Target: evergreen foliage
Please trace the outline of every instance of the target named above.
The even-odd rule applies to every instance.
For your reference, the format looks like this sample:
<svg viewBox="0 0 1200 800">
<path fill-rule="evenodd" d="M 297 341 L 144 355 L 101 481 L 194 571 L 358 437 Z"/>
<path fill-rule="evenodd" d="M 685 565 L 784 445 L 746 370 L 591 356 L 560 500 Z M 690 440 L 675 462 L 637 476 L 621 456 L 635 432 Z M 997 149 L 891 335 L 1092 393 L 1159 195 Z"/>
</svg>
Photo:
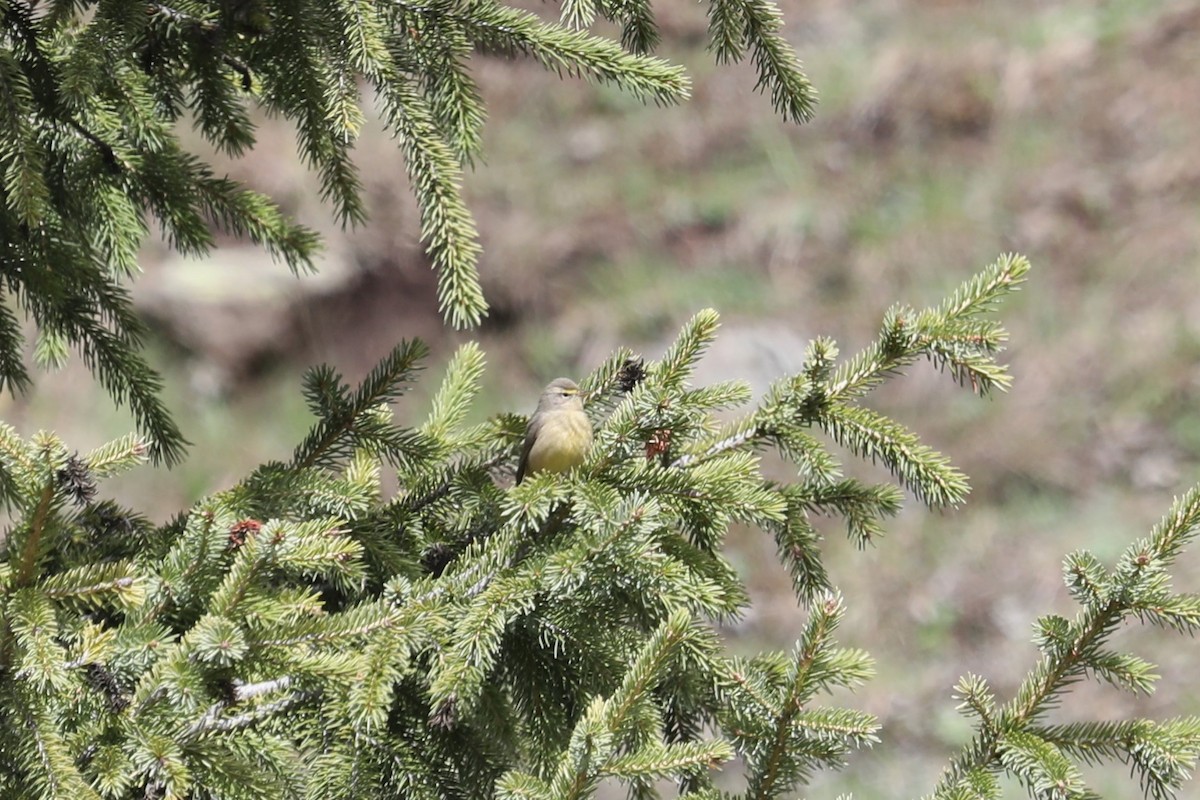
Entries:
<svg viewBox="0 0 1200 800">
<path fill-rule="evenodd" d="M 318 421 L 288 463 L 271 463 L 160 527 L 101 498 L 98 481 L 146 461 L 149 446 L 132 436 L 80 456 L 48 433 L 27 441 L 0 427 L 0 476 L 13 521 L 4 541 L 0 649 L 0 798 L 589 797 L 604 781 L 617 781 L 636 797 L 657 797 L 665 780 L 692 797 L 787 797 L 819 770 L 843 765 L 854 751 L 877 741 L 878 721 L 868 713 L 822 702 L 818 695 L 871 677 L 871 658 L 835 639 L 845 605 L 825 573 L 815 515 L 840 516 L 855 543 L 871 543 L 907 488 L 932 508 L 961 502 L 966 478 L 904 427 L 862 407 L 870 390 L 925 357 L 980 394 L 1008 385 L 1008 373 L 994 358 L 1006 336 L 990 311 L 1025 278 L 1026 261 L 1005 256 L 937 308 L 890 310 L 874 345 L 840 363 L 833 342 L 817 339 L 800 373 L 781 378 L 759 404 L 731 423 L 717 424 L 713 411 L 745 404 L 750 391 L 737 382 L 693 388 L 689 375 L 718 331 L 715 312 L 698 313 L 659 362 L 647 363 L 619 351 L 583 382 L 597 441 L 585 464 L 566 475 L 542 474 L 505 489 L 525 419 L 511 415 L 465 425 L 485 365 L 479 348 L 466 344 L 452 361 L 424 425 L 397 427 L 389 409 L 415 375 L 423 347 L 402 343 L 353 392 L 327 367 L 312 370 L 304 389 Z M 1193 719 L 1050 724 L 1044 714 L 1070 684 L 1090 674 L 1134 691 L 1149 690 L 1152 665 L 1109 646 L 1117 625 L 1131 616 L 1186 633 L 1200 625 L 1200 599 L 1171 592 L 1166 569 L 1200 530 L 1200 495 L 1192 493 L 1110 573 L 1086 552 L 1068 558 L 1066 579 L 1083 609 L 1075 621 L 1046 616 L 1036 626 L 1043 657 L 1011 702 L 1001 705 L 981 677 L 966 676 L 957 688 L 980 731 L 945 775 L 933 798 L 999 798 L 998 772 L 1015 774 L 1035 797 L 1089 798 L 1076 764 L 1116 757 L 1131 764 L 1150 798 L 1169 797 L 1193 767 L 1200 744 L 1200 723 Z M 746 657 L 724 653 L 718 627 L 746 611 L 746 588 L 720 547 L 735 522 L 774 537 L 808 622 L 794 650 Z M 830 443 L 886 466 L 897 483 L 874 485 L 843 475 Z M 759 457 L 771 449 L 796 465 L 791 481 L 764 480 Z M 395 473 L 397 492 L 383 491 L 385 468 Z M 741 790 L 721 775 L 744 771 Z"/>
<path fill-rule="evenodd" d="M 1137 656 L 1109 649 L 1110 639 L 1118 627 L 1131 617 L 1165 628 L 1191 634 L 1200 626 L 1200 595 L 1173 593 L 1167 568 L 1200 533 L 1200 489 L 1194 489 L 1178 501 L 1149 537 L 1129 545 L 1113 570 L 1109 571 L 1087 550 L 1070 554 L 1063 565 L 1066 585 L 1082 609 L 1073 621 L 1057 616 L 1041 617 L 1035 625 L 1035 639 L 1044 656 L 1007 704 L 1000 707 L 984 678 L 966 675 L 955 688 L 962 701 L 960 708 L 975 720 L 978 733 L 948 769 L 932 798 L 943 800 L 962 797 L 1001 798 L 1000 787 L 991 774 L 1002 769 L 1018 778 L 1036 797 L 1091 798 L 1076 763 L 1095 763 L 1113 759 L 1128 765 L 1138 777 L 1146 796 L 1158 800 L 1171 797 L 1190 776 L 1200 750 L 1200 719 L 1191 716 L 1157 723 L 1148 720 L 1106 721 L 1047 724 L 1044 718 L 1071 685 L 1091 675 L 1127 691 L 1149 693 L 1157 679 L 1153 665 Z"/>
<path fill-rule="evenodd" d="M 181 145 L 177 127 L 188 122 L 219 150 L 237 157 L 255 145 L 252 105 L 294 122 L 299 152 L 320 177 L 324 196 L 342 224 L 357 225 L 366 217 L 352 152 L 365 120 L 363 102 L 374 102 L 404 155 L 445 317 L 457 327 L 477 324 L 487 310 L 476 271 L 479 248 L 474 223 L 461 197 L 462 168 L 478 157 L 485 112 L 469 66 L 476 51 L 528 56 L 556 73 L 613 84 L 643 99 L 669 105 L 687 98 L 690 84 L 681 68 L 649 55 L 658 38 L 650 0 L 564 0 L 560 23 L 490 0 L 151 0 L 60 0 L 39 7 L 36 0 L 0 1 L 0 268 L 0 388 L 21 389 L 29 380 L 21 355 L 23 330 L 12 306 L 19 305 L 37 326 L 36 361 L 43 366 L 60 364 L 74 345 L 118 402 L 128 403 L 155 459 L 175 463 L 187 442 L 158 399 L 158 379 L 138 353 L 143 331 L 122 284 L 138 271 L 138 250 L 152 223 L 181 253 L 204 254 L 214 245 L 213 225 L 255 241 L 296 272 L 311 270 L 320 245 L 315 233 L 287 218 L 270 199 L 220 175 Z M 770 0 L 711 0 L 712 46 L 719 61 L 753 58 L 763 89 L 785 118 L 809 119 L 816 96 L 780 31 L 781 20 Z M 584 31 L 599 15 L 622 27 L 622 42 Z"/>
<path fill-rule="evenodd" d="M 102 481 L 151 459 L 173 463 L 186 443 L 158 399 L 158 379 L 137 352 L 143 332 L 124 287 L 152 224 L 182 253 L 207 253 L 216 226 L 257 241 L 296 272 L 311 268 L 320 243 L 264 197 L 218 175 L 179 143 L 177 125 L 192 123 L 213 146 L 237 156 L 255 145 L 251 103 L 288 119 L 339 220 L 352 226 L 365 219 L 352 153 L 368 93 L 404 153 L 445 315 L 456 326 L 476 324 L 486 310 L 475 267 L 479 244 L 459 191 L 462 169 L 478 156 L 484 113 L 468 64 L 477 51 L 529 56 L 557 73 L 611 83 L 646 100 L 673 104 L 688 95 L 683 71 L 650 55 L 659 39 L 650 0 L 563 0 L 558 23 L 488 0 L 179 0 L 0 1 L 0 386 L 27 386 L 21 310 L 36 324 L 35 362 L 54 367 L 75 347 L 117 400 L 130 405 L 141 432 L 80 455 L 49 432 L 25 439 L 0 422 L 0 497 L 9 515 L 0 554 L 0 798 L 581 798 L 614 781 L 640 799 L 672 791 L 697 797 L 780 798 L 878 740 L 878 721 L 868 713 L 819 701 L 819 694 L 870 678 L 870 656 L 835 639 L 845 604 L 826 572 L 816 516 L 838 517 L 856 546 L 874 544 L 908 492 L 933 509 L 962 503 L 968 480 L 912 431 L 864 405 L 871 391 L 924 358 L 981 396 L 1009 387 L 995 305 L 1024 281 L 1028 263 L 1006 255 L 935 308 L 891 308 L 874 343 L 847 360 L 829 339 L 815 339 L 798 374 L 781 377 L 757 404 L 726 423 L 716 416 L 752 401 L 745 384 L 691 385 L 691 374 L 719 328 L 715 312 L 699 312 L 658 362 L 618 351 L 582 382 L 597 436 L 586 463 L 566 475 L 538 474 L 514 488 L 507 479 L 526 420 L 517 414 L 466 424 L 485 366 L 481 350 L 466 344 L 452 361 L 423 425 L 397 426 L 390 411 L 419 373 L 424 345 L 402 342 L 353 390 L 328 366 L 311 370 L 302 388 L 317 421 L 287 462 L 271 462 L 160 526 L 102 496 Z M 937 800 L 1000 797 L 1000 774 L 1012 775 L 1036 798 L 1091 798 L 1079 765 L 1113 759 L 1128 764 L 1148 798 L 1170 798 L 1191 775 L 1200 747 L 1198 719 L 1055 722 L 1047 715 L 1073 683 L 1091 676 L 1138 693 L 1154 687 L 1154 665 L 1111 644 L 1118 625 L 1133 618 L 1187 634 L 1200 627 L 1200 598 L 1172 591 L 1167 569 L 1200 531 L 1200 494 L 1193 490 L 1110 570 L 1086 551 L 1068 556 L 1064 576 L 1081 609 L 1074 620 L 1047 615 L 1034 625 L 1042 657 L 1008 703 L 972 674 L 956 688 L 977 730 L 931 794 Z M 807 624 L 792 651 L 733 657 L 720 644 L 719 627 L 746 612 L 748 592 L 721 546 L 735 523 L 772 536 Z M 708 0 L 711 47 L 719 63 L 750 58 L 776 110 L 794 122 L 809 118 L 815 100 L 769 0 Z M 884 465 L 894 481 L 874 484 L 846 475 L 836 452 Z M 763 478 L 761 455 L 778 454 L 795 469 L 790 481 Z M 601 17 L 621 28 L 620 43 L 586 32 Z"/>
</svg>

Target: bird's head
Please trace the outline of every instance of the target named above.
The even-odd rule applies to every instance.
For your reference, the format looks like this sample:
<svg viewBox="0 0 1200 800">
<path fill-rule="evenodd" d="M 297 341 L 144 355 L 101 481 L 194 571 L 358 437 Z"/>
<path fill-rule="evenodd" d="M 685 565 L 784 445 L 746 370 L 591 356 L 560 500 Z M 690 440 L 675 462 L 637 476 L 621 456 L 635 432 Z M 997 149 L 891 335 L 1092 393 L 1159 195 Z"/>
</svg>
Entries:
<svg viewBox="0 0 1200 800">
<path fill-rule="evenodd" d="M 582 410 L 582 400 L 579 387 L 575 382 L 567 378 L 557 378 L 545 387 L 538 404 L 538 411 L 542 411 L 562 409 Z"/>
</svg>

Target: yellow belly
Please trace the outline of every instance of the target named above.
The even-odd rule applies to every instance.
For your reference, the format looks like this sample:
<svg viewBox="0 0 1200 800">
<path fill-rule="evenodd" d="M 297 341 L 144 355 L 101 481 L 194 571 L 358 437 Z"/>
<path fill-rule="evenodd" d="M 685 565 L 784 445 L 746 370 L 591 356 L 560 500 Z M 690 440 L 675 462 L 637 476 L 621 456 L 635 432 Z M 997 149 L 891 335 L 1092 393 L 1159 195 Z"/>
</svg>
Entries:
<svg viewBox="0 0 1200 800">
<path fill-rule="evenodd" d="M 529 453 L 528 462 L 528 473 L 544 471 L 564 472 L 583 462 L 592 441 L 591 423 L 584 413 L 573 412 L 553 412 L 548 414 Z"/>
</svg>

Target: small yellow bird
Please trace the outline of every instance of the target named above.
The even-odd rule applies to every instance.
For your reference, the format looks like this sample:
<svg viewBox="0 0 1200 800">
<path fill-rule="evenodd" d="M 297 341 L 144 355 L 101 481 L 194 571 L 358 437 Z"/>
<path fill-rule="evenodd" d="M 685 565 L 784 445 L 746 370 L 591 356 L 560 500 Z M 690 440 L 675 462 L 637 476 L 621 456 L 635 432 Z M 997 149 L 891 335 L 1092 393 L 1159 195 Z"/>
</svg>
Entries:
<svg viewBox="0 0 1200 800">
<path fill-rule="evenodd" d="M 583 462 L 592 442 L 592 425 L 584 410 L 577 384 L 568 378 L 557 378 L 544 389 L 535 412 L 528 424 L 516 478 L 517 485 L 528 475 L 541 471 L 564 472 Z"/>
</svg>

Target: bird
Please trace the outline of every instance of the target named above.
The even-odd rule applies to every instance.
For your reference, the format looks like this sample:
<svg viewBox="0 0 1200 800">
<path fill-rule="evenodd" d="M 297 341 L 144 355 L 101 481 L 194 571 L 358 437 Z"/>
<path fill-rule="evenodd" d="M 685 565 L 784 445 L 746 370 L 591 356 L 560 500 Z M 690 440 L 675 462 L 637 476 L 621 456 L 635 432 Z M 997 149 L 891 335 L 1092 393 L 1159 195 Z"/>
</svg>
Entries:
<svg viewBox="0 0 1200 800">
<path fill-rule="evenodd" d="M 583 462 L 591 445 L 593 435 L 591 422 L 584 411 L 579 386 L 569 378 L 557 378 L 545 387 L 540 397 L 536 411 L 528 422 L 521 456 L 515 481 L 519 485 L 526 476 L 542 471 L 558 473 L 565 472 Z"/>
</svg>

